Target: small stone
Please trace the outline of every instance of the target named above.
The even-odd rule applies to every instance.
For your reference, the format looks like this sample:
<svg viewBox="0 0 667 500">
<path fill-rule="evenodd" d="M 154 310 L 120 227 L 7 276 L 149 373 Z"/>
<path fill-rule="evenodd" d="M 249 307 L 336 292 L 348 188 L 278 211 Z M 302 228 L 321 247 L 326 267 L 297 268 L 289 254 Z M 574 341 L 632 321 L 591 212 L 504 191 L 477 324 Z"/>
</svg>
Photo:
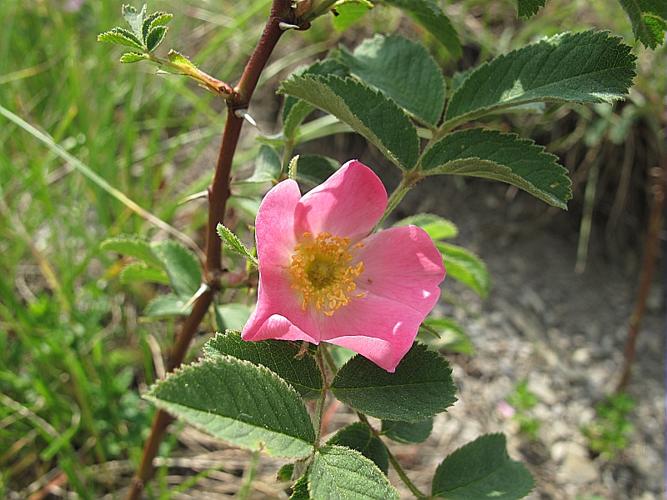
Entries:
<svg viewBox="0 0 667 500">
<path fill-rule="evenodd" d="M 585 364 L 589 362 L 591 358 L 590 352 L 587 348 L 584 347 L 577 349 L 574 353 L 572 357 L 573 361 L 578 364 Z"/>
<path fill-rule="evenodd" d="M 576 443 L 565 443 L 560 451 L 562 455 L 562 464 L 557 473 L 559 480 L 565 483 L 578 484 L 586 484 L 597 480 L 599 476 L 599 472 L 588 456 L 586 449 L 582 446 Z"/>
</svg>

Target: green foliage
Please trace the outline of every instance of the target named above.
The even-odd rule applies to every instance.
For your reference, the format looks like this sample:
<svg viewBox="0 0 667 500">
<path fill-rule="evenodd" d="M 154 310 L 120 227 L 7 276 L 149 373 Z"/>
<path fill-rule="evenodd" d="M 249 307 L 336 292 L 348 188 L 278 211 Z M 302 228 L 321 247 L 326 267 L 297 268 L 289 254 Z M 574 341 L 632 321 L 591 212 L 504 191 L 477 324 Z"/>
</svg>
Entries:
<svg viewBox="0 0 667 500">
<path fill-rule="evenodd" d="M 634 429 L 630 416 L 635 407 L 635 402 L 630 396 L 624 393 L 620 393 L 609 396 L 596 405 L 596 417 L 593 422 L 585 426 L 582 430 L 587 439 L 591 450 L 602 455 L 606 459 L 613 459 L 628 446 L 629 439 Z"/>
<path fill-rule="evenodd" d="M 311 498 L 308 489 L 308 476 L 304 475 L 295 482 L 292 488 L 292 493 L 289 500 L 310 500 Z"/>
<path fill-rule="evenodd" d="M 172 14 L 159 11 L 146 16 L 146 4 L 139 10 L 130 5 L 122 5 L 122 12 L 123 16 L 130 27 L 131 31 L 117 26 L 106 32 L 102 33 L 96 38 L 100 41 L 127 46 L 140 50 L 140 53 L 129 52 L 122 55 L 120 62 L 125 63 L 131 63 L 150 58 L 149 53 L 154 51 L 163 41 L 168 28 L 166 25 L 174 18 Z"/>
<path fill-rule="evenodd" d="M 536 12 L 546 4 L 546 0 L 516 0 L 517 2 L 518 15 L 523 18 L 526 18 L 538 13 Z"/>
<path fill-rule="evenodd" d="M 162 263 L 155 254 L 149 243 L 143 239 L 130 235 L 124 235 L 116 237 L 110 238 L 103 241 L 100 246 L 101 251 L 114 252 L 131 257 L 157 268 L 162 268 Z"/>
<path fill-rule="evenodd" d="M 363 16 L 373 7 L 373 4 L 367 0 L 346 0 L 342 2 L 337 2 L 335 10 L 335 15 L 333 19 L 333 26 L 338 31 L 345 31 L 355 24 L 362 20 Z"/>
<path fill-rule="evenodd" d="M 349 425 L 339 430 L 327 443 L 329 445 L 337 445 L 349 448 L 357 451 L 361 453 L 367 458 L 373 461 L 378 468 L 386 475 L 389 467 L 389 461 L 386 447 L 380 439 L 374 435 L 371 429 L 364 423 L 358 422 Z"/>
<path fill-rule="evenodd" d="M 214 310 L 216 318 L 216 325 L 220 331 L 231 330 L 241 330 L 247 321 L 252 311 L 253 307 L 240 303 L 231 302 L 223 304 L 216 305 Z"/>
<path fill-rule="evenodd" d="M 506 451 L 506 441 L 503 434 L 489 434 L 481 437 L 457 450 L 446 458 L 438 467 L 433 478 L 432 489 L 432 495 L 453 500 L 468 500 L 472 498 L 492 498 L 502 500 L 509 500 L 522 498 L 530 492 L 534 485 L 530 474 L 523 465 L 518 462 L 511 460 Z"/>
<path fill-rule="evenodd" d="M 129 31 L 123 28 L 116 27 L 108 31 L 100 34 L 97 36 L 98 41 L 131 47 L 136 49 L 143 50 L 144 48 L 142 41 Z"/>
<path fill-rule="evenodd" d="M 145 42 L 148 50 L 150 52 L 154 51 L 162 42 L 166 34 L 168 28 L 165 26 L 156 26 L 150 30 L 147 37 Z"/>
<path fill-rule="evenodd" d="M 134 52 L 125 52 L 121 57 L 119 61 L 122 63 L 132 63 L 137 62 L 148 59 L 148 56 L 145 54 Z"/>
<path fill-rule="evenodd" d="M 667 30 L 667 3 L 663 0 L 618 0 L 631 21 L 635 38 L 639 40 L 647 47 L 654 49 L 663 44 L 665 40 L 665 33 Z"/>
<path fill-rule="evenodd" d="M 335 498 L 343 500 L 382 500 L 399 499 L 398 493 L 390 484 L 386 477 L 373 462 L 355 450 L 335 445 L 327 445 L 317 451 L 308 475 L 309 488 L 310 496 L 315 499 L 324 498 Z"/>
<path fill-rule="evenodd" d="M 282 113 L 283 129 L 283 133 L 285 137 L 292 139 L 294 138 L 300 125 L 303 121 L 314 109 L 312 105 L 291 95 L 286 95 Z M 348 70 L 340 63 L 333 59 L 324 59 L 326 60 L 316 62 L 307 67 L 297 69 L 291 76 L 319 75 L 323 76 L 330 75 L 334 75 L 343 77 L 348 76 Z"/>
<path fill-rule="evenodd" d="M 344 79 L 333 75 L 323 76 L 305 74 L 291 76 L 281 84 L 279 92 L 300 98 L 334 115 L 372 143 L 389 159 L 402 169 L 410 169 L 417 161 L 419 144 L 416 130 L 405 113 L 393 102 L 378 92 L 352 79 Z"/>
<path fill-rule="evenodd" d="M 124 267 L 118 276 L 121 283 L 126 284 L 148 282 L 163 284 L 169 284 L 169 279 L 164 270 L 149 266 L 142 262 L 133 262 Z"/>
<path fill-rule="evenodd" d="M 512 418 L 519 426 L 519 431 L 532 439 L 537 439 L 539 430 L 541 424 L 540 420 L 530 415 L 533 408 L 538 404 L 539 400 L 536 394 L 529 389 L 527 379 L 519 382 L 512 393 L 508 396 L 507 401 L 516 411 Z"/>
<path fill-rule="evenodd" d="M 277 480 L 285 482 L 291 480 L 294 472 L 295 466 L 293 463 L 289 463 L 280 467 L 276 475 Z"/>
<path fill-rule="evenodd" d="M 427 126 L 435 127 L 441 118 L 445 100 L 445 82 L 440 69 L 428 52 L 422 45 L 399 36 L 389 36 L 377 35 L 357 46 L 352 53 L 343 48 L 339 51 L 337 59 L 347 67 L 350 73 L 356 76 L 366 84 L 375 88 L 393 100 L 402 108 Z"/>
<path fill-rule="evenodd" d="M 188 304 L 188 299 L 174 294 L 163 294 L 155 297 L 148 303 L 144 309 L 143 314 L 148 317 L 159 318 L 173 316 L 184 316 L 189 314 L 191 310 L 191 305 Z"/>
<path fill-rule="evenodd" d="M 457 280 L 469 287 L 482 297 L 486 297 L 490 289 L 490 278 L 486 266 L 482 260 L 465 248 L 447 243 L 437 241 L 436 246 L 443 256 L 443 260 L 448 276 Z"/>
<path fill-rule="evenodd" d="M 494 111 L 528 103 L 542 101 L 565 102 L 612 102 L 626 95 L 635 75 L 635 59 L 628 46 L 623 44 L 620 39 L 599 31 L 586 31 L 579 33 L 564 33 L 543 40 L 498 57 L 476 68 L 457 89 L 450 100 L 445 115 L 446 123 L 456 124 L 472 120 Z"/>
<path fill-rule="evenodd" d="M 340 163 L 336 160 L 322 155 L 313 155 L 306 154 L 298 156 L 297 165 L 296 179 L 300 182 L 310 187 L 315 187 L 323 182 L 334 173 L 340 167 Z"/>
<path fill-rule="evenodd" d="M 433 419 L 429 418 L 418 422 L 409 422 L 382 420 L 382 434 L 396 442 L 409 444 L 412 443 L 420 443 L 426 440 L 431 433 L 433 426 Z"/>
<path fill-rule="evenodd" d="M 262 366 L 228 356 L 215 356 L 195 364 L 187 366 L 154 385 L 145 397 L 158 406 L 192 425 L 232 444 L 252 450 L 262 450 L 271 455 L 297 458 L 304 457 L 311 453 L 315 435 L 308 413 L 297 393 L 283 380 L 273 372 Z"/>
<path fill-rule="evenodd" d="M 192 297 L 199 288 L 202 281 L 200 266 L 196 256 L 190 251 L 180 244 L 173 241 L 168 241 L 156 242 L 151 245 L 153 251 L 164 267 L 174 290 L 179 296 L 188 298 Z"/>
<path fill-rule="evenodd" d="M 298 358 L 299 346 L 295 343 L 271 340 L 256 342 L 243 341 L 238 332 L 227 331 L 223 334 L 219 333 L 204 346 L 204 352 L 206 356 L 211 357 L 225 355 L 248 361 L 255 364 L 264 366 L 278 375 L 292 386 L 304 397 L 314 397 L 319 395 L 322 389 L 322 380 L 319 369 L 311 355 L 306 354 Z"/>
<path fill-rule="evenodd" d="M 219 223 L 216 229 L 219 236 L 226 243 L 226 248 L 237 254 L 242 256 L 252 263 L 257 267 L 258 262 L 253 252 L 246 247 L 241 241 L 236 234 L 235 234 L 228 228 L 221 223 Z"/>
<path fill-rule="evenodd" d="M 474 346 L 468 335 L 459 323 L 450 318 L 427 318 L 422 324 L 420 328 L 420 340 L 426 343 L 430 347 L 439 351 L 441 350 L 468 355 L 473 355 L 475 351 Z"/>
<path fill-rule="evenodd" d="M 513 134 L 505 134 L 495 131 L 479 129 L 467 129 L 447 135 L 426 151 L 422 161 L 422 170 L 427 175 L 444 174 L 472 176 L 501 181 L 517 186 L 549 204 L 565 209 L 566 203 L 571 197 L 571 183 L 566 170 L 557 163 L 557 157 L 545 152 L 543 147 L 536 145 L 530 140 L 520 138 Z"/>
<path fill-rule="evenodd" d="M 663 44 L 665 40 L 665 33 L 667 30 L 667 3 L 663 0 L 618 0 L 631 22 L 635 38 L 643 43 L 645 47 L 654 49 Z M 519 17 L 529 17 L 533 15 L 546 4 L 546 0 L 517 0 Z"/>
<path fill-rule="evenodd" d="M 389 373 L 361 356 L 355 356 L 339 370 L 332 384 L 332 389 L 337 398 L 352 407 L 368 415 L 382 419 L 415 422 L 420 421 L 444 411 L 456 401 L 455 393 L 456 389 L 451 378 L 451 369 L 446 360 L 434 352 L 428 351 L 424 345 L 415 344 L 399 364 L 394 373 Z"/>
<path fill-rule="evenodd" d="M 451 22 L 434 0 L 384 0 L 386 4 L 394 6 L 404 11 L 418 23 L 422 26 L 442 44 L 444 45 L 454 58 L 458 58 L 461 54 L 461 44 L 459 40 L 458 35 Z"/>
<path fill-rule="evenodd" d="M 130 26 L 133 32 L 139 37 L 143 37 L 143 25 L 146 14 L 146 5 L 145 3 L 139 11 L 133 6 L 124 4 L 122 7 L 122 14 L 126 21 Z"/>
<path fill-rule="evenodd" d="M 244 183 L 250 183 L 254 182 L 259 183 L 264 183 L 277 180 L 281 173 L 282 167 L 280 158 L 275 150 L 271 147 L 266 145 L 262 145 L 255 160 L 253 174 L 248 178 L 243 180 Z"/>
<path fill-rule="evenodd" d="M 426 213 L 422 213 L 407 217 L 395 223 L 394 226 L 401 226 L 414 225 L 423 229 L 432 239 L 437 240 L 455 238 L 458 234 L 458 228 L 453 222 L 437 215 Z"/>
</svg>

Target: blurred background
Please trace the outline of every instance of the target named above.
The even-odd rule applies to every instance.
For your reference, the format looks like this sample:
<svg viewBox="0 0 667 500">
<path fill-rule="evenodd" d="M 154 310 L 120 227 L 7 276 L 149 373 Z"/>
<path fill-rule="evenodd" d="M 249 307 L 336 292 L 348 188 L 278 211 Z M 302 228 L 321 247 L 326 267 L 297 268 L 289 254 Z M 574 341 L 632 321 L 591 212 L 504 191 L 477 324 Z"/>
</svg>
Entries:
<svg viewBox="0 0 667 500">
<path fill-rule="evenodd" d="M 458 404 L 436 419 L 432 435 L 425 444 L 399 446 L 396 454 L 419 486 L 427 485 L 438 462 L 453 449 L 485 432 L 502 431 L 509 436 L 510 454 L 528 465 L 538 481 L 533 498 L 661 498 L 663 485 L 663 438 L 664 266 L 660 261 L 649 293 L 633 376 L 626 394 L 610 398 L 620 375 L 629 320 L 636 298 L 657 168 L 665 149 L 667 51 L 664 46 L 652 51 L 635 44 L 629 19 L 615 0 L 552 0 L 531 20 L 519 20 L 512 0 L 452 0 L 444 7 L 464 42 L 464 57 L 457 62 L 398 11 L 376 6 L 362 21 L 340 34 L 325 15 L 308 32 L 286 34 L 267 68 L 251 108 L 260 131 L 246 127 L 235 167 L 240 172 L 250 167 L 259 148 L 256 135 L 277 132 L 282 98 L 274 93 L 279 81 L 301 64 L 310 63 L 341 43 L 350 47 L 376 32 L 397 32 L 424 40 L 449 77 L 544 35 L 593 27 L 608 29 L 634 45 L 640 67 L 628 100 L 613 106 L 548 106 L 497 117 L 491 126 L 531 137 L 555 154 L 572 173 L 574 196 L 567 212 L 553 209 L 506 185 L 443 177 L 418 186 L 400 205 L 397 216 L 429 211 L 453 220 L 459 227 L 458 243 L 476 252 L 487 264 L 493 287 L 485 299 L 450 281 L 445 283 L 443 312 L 463 324 L 473 348 L 448 354 L 460 392 Z M 160 287 L 119 283 L 119 258 L 98 248 L 103 239 L 126 232 L 160 240 L 167 235 L 133 214 L 110 186 L 201 243 L 206 215 L 204 201 L 196 197 L 209 183 L 224 122 L 224 103 L 182 78 L 156 74 L 152 66 L 118 64 L 119 49 L 95 42 L 97 34 L 121 23 L 120 2 L 76 0 L 1 0 L 0 11 L 0 231 L 0 496 L 6 498 L 113 498 L 121 496 L 138 461 L 154 409 L 139 396 L 160 374 L 162 357 L 178 322 L 144 318 L 141 312 Z M 235 82 L 262 29 L 270 0 L 152 1 L 148 8 L 175 13 L 165 45 L 182 51 L 208 72 L 225 81 Z M 176 425 L 161 449 L 157 476 L 147 493 L 152 498 L 201 498 L 235 494 L 251 455 L 226 447 L 191 429 Z M 297 151 L 322 152 L 342 162 L 355 157 L 376 168 L 390 185 L 398 179 L 383 159 L 358 136 L 341 134 L 322 137 L 300 146 Z M 286 486 L 274 480 L 279 461 L 261 460 L 252 497 L 287 498 Z M 246 199 L 236 197 L 230 204 L 235 217 L 253 219 Z M 354 418 L 341 408 L 328 416 L 330 432 Z M 210 321 L 199 336 L 199 346 L 215 328 Z"/>
</svg>

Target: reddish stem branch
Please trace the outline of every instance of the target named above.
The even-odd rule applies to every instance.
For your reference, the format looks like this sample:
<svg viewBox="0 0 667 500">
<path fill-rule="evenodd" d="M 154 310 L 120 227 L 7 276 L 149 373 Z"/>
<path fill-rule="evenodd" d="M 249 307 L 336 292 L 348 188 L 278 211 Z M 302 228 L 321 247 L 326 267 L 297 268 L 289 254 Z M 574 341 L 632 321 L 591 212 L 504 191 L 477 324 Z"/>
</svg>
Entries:
<svg viewBox="0 0 667 500">
<path fill-rule="evenodd" d="M 630 319 L 628 334 L 624 350 L 624 364 L 616 390 L 617 393 L 624 392 L 629 382 L 633 365 L 636 355 L 636 345 L 651 285 L 659 247 L 660 235 L 660 230 L 662 226 L 665 197 L 667 193 L 667 157 L 664 157 L 661 168 L 656 169 L 654 189 L 654 196 L 649 221 L 648 231 L 646 237 L 639 289 L 634 310 Z"/>
<path fill-rule="evenodd" d="M 236 115 L 237 110 L 247 108 L 262 72 L 274 48 L 283 32 L 279 25 L 281 21 L 291 22 L 291 0 L 273 0 L 270 15 L 260 39 L 247 64 L 233 95 L 227 100 L 228 111 L 215 173 L 208 191 L 209 207 L 206 240 L 206 253 L 205 276 L 209 288 L 195 300 L 192 311 L 183 324 L 169 355 L 167 366 L 169 372 L 180 366 L 184 359 L 192 339 L 212 303 L 215 292 L 219 288 L 222 274 L 222 246 L 216 230 L 218 223 L 223 221 L 227 202 L 230 196 L 230 183 L 231 169 L 244 118 Z M 155 415 L 149 437 L 144 446 L 141 463 L 133 479 L 127 499 L 134 500 L 140 498 L 143 489 L 154 473 L 153 461 L 169 424 L 174 420 L 166 411 L 158 410 Z"/>
</svg>

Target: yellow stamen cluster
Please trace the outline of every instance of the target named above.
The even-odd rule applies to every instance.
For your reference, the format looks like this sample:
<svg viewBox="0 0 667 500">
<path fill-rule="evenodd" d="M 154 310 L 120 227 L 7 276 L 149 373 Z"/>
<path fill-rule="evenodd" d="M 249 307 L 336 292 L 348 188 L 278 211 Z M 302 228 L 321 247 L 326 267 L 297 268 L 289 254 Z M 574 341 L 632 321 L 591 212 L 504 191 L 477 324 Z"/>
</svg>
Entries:
<svg viewBox="0 0 667 500">
<path fill-rule="evenodd" d="M 352 298 L 364 296 L 364 294 L 354 292 L 356 288 L 355 280 L 364 270 L 363 262 L 353 265 L 349 238 L 342 238 L 324 232 L 314 236 L 310 233 L 304 233 L 296 247 L 289 266 L 289 271 L 293 288 L 302 295 L 302 306 L 304 310 L 311 305 L 328 316 L 333 315 L 336 310 L 348 304 Z"/>
</svg>

